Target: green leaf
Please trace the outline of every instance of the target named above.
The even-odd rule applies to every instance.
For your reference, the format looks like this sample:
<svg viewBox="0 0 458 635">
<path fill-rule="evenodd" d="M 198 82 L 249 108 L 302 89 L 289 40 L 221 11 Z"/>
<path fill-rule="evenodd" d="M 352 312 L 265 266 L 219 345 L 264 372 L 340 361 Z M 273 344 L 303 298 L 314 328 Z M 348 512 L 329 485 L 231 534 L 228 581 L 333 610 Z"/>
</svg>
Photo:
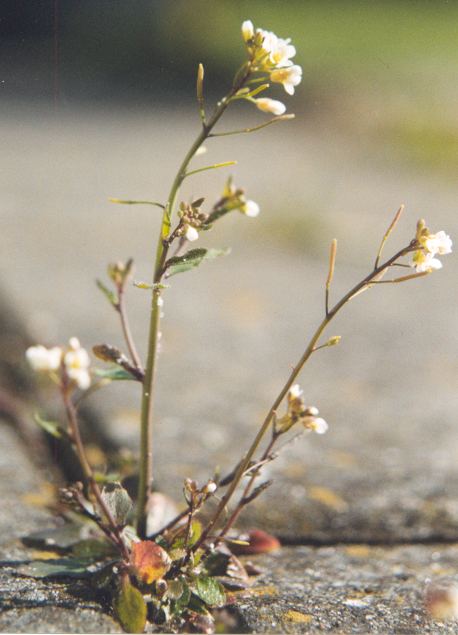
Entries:
<svg viewBox="0 0 458 635">
<path fill-rule="evenodd" d="M 45 420 L 37 413 L 34 414 L 34 419 L 37 424 L 41 428 L 47 433 L 56 438 L 60 439 L 67 434 L 65 432 L 57 422 Z"/>
<path fill-rule="evenodd" d="M 116 294 L 105 286 L 103 282 L 98 279 L 96 279 L 96 284 L 99 289 L 106 297 L 110 303 L 115 307 L 118 303 L 118 298 Z"/>
<path fill-rule="evenodd" d="M 90 564 L 87 560 L 65 559 L 54 559 L 50 560 L 37 560 L 21 566 L 16 570 L 22 575 L 35 578 L 60 577 L 85 578 L 89 576 L 93 573 L 93 569 L 89 570 L 88 568 Z"/>
<path fill-rule="evenodd" d="M 84 540 L 72 546 L 72 553 L 76 558 L 87 559 L 94 561 L 103 559 L 114 554 L 114 547 L 105 540 L 100 540 L 94 538 L 90 539 Z"/>
<path fill-rule="evenodd" d="M 229 249 L 212 249 L 198 248 L 188 251 L 185 255 L 170 258 L 165 264 L 165 268 L 167 277 L 175 275 L 179 273 L 185 272 L 200 265 L 204 260 L 208 260 L 231 253 Z"/>
<path fill-rule="evenodd" d="M 61 527 L 47 529 L 35 532 L 23 537 L 22 542 L 26 545 L 35 548 L 50 549 L 48 548 L 68 549 L 77 543 L 89 537 L 89 530 L 87 525 L 79 525 L 71 523 L 67 523 Z"/>
<path fill-rule="evenodd" d="M 131 510 L 133 505 L 133 503 L 127 491 L 119 484 L 121 483 L 109 483 L 104 486 L 101 494 L 102 498 L 111 514 L 118 525 L 124 525 Z"/>
<path fill-rule="evenodd" d="M 109 379 L 113 381 L 124 380 L 130 380 L 137 381 L 135 377 L 130 373 L 124 369 L 117 367 L 106 369 L 95 369 L 95 374 L 99 377 Z"/>
<path fill-rule="evenodd" d="M 124 579 L 119 593 L 114 602 L 114 608 L 121 624 L 125 631 L 129 633 L 143 633 L 146 623 L 147 607 L 145 601 L 141 592 L 135 587 L 131 583 L 128 578 Z"/>
<path fill-rule="evenodd" d="M 193 590 L 196 595 L 207 605 L 211 607 L 215 607 L 222 606 L 226 600 L 226 596 L 222 586 L 215 578 L 202 575 L 197 578 L 195 587 Z"/>
</svg>

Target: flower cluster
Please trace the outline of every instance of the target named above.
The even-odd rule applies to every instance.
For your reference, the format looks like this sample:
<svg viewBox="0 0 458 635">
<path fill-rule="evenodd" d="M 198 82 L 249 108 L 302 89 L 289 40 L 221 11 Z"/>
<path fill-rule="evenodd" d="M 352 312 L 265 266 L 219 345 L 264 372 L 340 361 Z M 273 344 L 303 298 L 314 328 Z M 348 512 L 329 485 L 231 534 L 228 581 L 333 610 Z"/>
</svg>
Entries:
<svg viewBox="0 0 458 635">
<path fill-rule="evenodd" d="M 91 385 L 91 378 L 89 370 L 90 364 L 90 359 L 86 350 L 82 348 L 79 341 L 76 337 L 70 338 L 68 346 L 64 348 L 60 347 L 47 348 L 42 345 L 33 346 L 28 348 L 26 352 L 26 358 L 33 370 L 50 375 L 54 374 L 60 370 L 68 380 L 80 389 L 85 390 Z"/>
<path fill-rule="evenodd" d="M 199 199 L 191 204 L 181 202 L 178 214 L 180 218 L 180 223 L 178 228 L 175 233 L 178 236 L 185 237 L 188 241 L 193 242 L 199 238 L 199 234 L 198 230 L 208 221 L 208 215 L 200 211 L 200 207 L 204 199 Z"/>
<path fill-rule="evenodd" d="M 242 34 L 246 45 L 253 71 L 268 74 L 268 78 L 271 82 L 281 84 L 289 95 L 293 95 L 296 87 L 302 81 L 302 68 L 298 65 L 293 64 L 292 59 L 296 53 L 295 47 L 291 44 L 291 40 L 281 38 L 272 32 L 259 28 L 255 30 L 253 24 L 249 19 L 242 23 Z M 287 109 L 282 102 L 268 98 L 251 99 L 260 110 L 277 115 L 282 115 Z"/>
<path fill-rule="evenodd" d="M 313 431 L 319 434 L 323 434 L 327 432 L 328 428 L 328 424 L 323 418 L 319 417 L 319 410 L 314 406 L 306 406 L 303 397 L 303 392 L 299 385 L 295 384 L 289 390 L 288 395 L 287 412 L 281 419 L 277 421 L 277 429 L 284 433 L 297 423 L 302 424 L 305 428 Z"/>
<path fill-rule="evenodd" d="M 442 262 L 435 256 L 448 254 L 452 252 L 452 240 L 444 231 L 440 231 L 433 235 L 427 227 L 424 220 L 420 220 L 417 225 L 416 240 L 420 248 L 414 252 L 412 262 L 412 267 L 415 267 L 417 273 L 430 272 L 442 268 Z"/>
<path fill-rule="evenodd" d="M 246 198 L 245 192 L 242 188 L 236 187 L 230 177 L 225 184 L 221 198 L 217 201 L 208 217 L 207 224 L 208 226 L 223 216 L 232 211 L 238 211 L 248 217 L 253 218 L 258 216 L 260 212 L 260 206 L 254 201 Z"/>
</svg>

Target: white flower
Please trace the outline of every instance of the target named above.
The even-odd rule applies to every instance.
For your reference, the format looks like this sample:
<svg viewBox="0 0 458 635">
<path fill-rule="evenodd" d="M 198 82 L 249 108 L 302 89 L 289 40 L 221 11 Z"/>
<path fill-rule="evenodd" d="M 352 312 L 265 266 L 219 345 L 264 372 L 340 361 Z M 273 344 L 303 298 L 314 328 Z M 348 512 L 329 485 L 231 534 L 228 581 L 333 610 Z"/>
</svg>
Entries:
<svg viewBox="0 0 458 635">
<path fill-rule="evenodd" d="M 251 20 L 245 20 L 242 24 L 242 33 L 244 41 L 246 42 L 252 39 L 254 35 L 254 28 L 253 24 Z"/>
<path fill-rule="evenodd" d="M 415 269 L 417 273 L 430 272 L 434 270 L 438 270 L 442 268 L 442 264 L 440 260 L 434 257 L 434 253 L 424 253 L 421 249 L 414 254 L 412 265 Z"/>
<path fill-rule="evenodd" d="M 199 238 L 199 234 L 197 230 L 193 227 L 189 225 L 188 225 L 186 229 L 185 236 L 188 241 L 192 242 L 198 239 Z"/>
<path fill-rule="evenodd" d="M 289 397 L 292 399 L 296 399 L 302 397 L 303 393 L 303 391 L 300 386 L 299 384 L 294 384 L 289 390 Z"/>
<path fill-rule="evenodd" d="M 312 430 L 318 434 L 325 434 L 329 427 L 327 423 L 323 418 L 319 417 L 307 416 L 309 417 L 304 417 L 303 422 L 304 427 L 308 428 L 308 429 Z"/>
<path fill-rule="evenodd" d="M 210 481 L 204 486 L 203 491 L 203 492 L 207 494 L 211 494 L 215 492 L 217 488 L 217 486 L 215 482 L 214 481 Z"/>
<path fill-rule="evenodd" d="M 90 359 L 86 350 L 80 346 L 79 340 L 76 338 L 71 338 L 69 342 L 69 350 L 65 353 L 64 362 L 67 375 L 82 390 L 89 388 L 91 382 L 91 378 L 89 373 Z"/>
<path fill-rule="evenodd" d="M 444 231 L 440 231 L 435 234 L 430 234 L 424 239 L 423 244 L 427 251 L 433 254 L 445 255 L 452 252 L 452 240 Z"/>
<path fill-rule="evenodd" d="M 275 68 L 280 68 L 293 65 L 292 64 L 291 58 L 296 55 L 296 50 L 294 46 L 290 44 L 291 40 L 279 38 L 272 32 L 261 29 L 257 29 L 257 33 L 260 33 L 263 38 L 262 49 L 269 56 L 268 63 Z"/>
<path fill-rule="evenodd" d="M 62 356 L 62 349 L 59 347 L 55 347 L 48 349 L 42 345 L 36 345 L 28 348 L 26 352 L 26 358 L 33 370 L 40 372 L 50 372 L 58 369 L 60 365 Z"/>
<path fill-rule="evenodd" d="M 284 114 L 286 110 L 286 106 L 282 102 L 268 98 L 259 98 L 253 100 L 257 107 L 259 109 L 264 112 L 271 113 L 278 116 Z"/>
<path fill-rule="evenodd" d="M 260 208 L 258 204 L 254 201 L 252 200 L 247 200 L 241 207 L 240 209 L 246 216 L 251 217 L 256 217 L 258 216 L 260 212 Z"/>
<path fill-rule="evenodd" d="M 288 94 L 293 95 L 295 91 L 295 87 L 301 83 L 302 77 L 302 69 L 299 65 L 294 65 L 286 68 L 280 68 L 272 71 L 270 75 L 271 81 L 275 83 L 281 83 Z"/>
</svg>

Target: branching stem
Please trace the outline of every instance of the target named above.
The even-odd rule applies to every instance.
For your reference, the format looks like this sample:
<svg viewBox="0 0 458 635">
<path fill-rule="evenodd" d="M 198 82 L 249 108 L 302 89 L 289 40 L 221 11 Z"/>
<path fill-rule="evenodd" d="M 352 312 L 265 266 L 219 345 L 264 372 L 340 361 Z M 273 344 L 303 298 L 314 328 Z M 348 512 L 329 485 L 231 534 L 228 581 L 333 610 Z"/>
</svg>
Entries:
<svg viewBox="0 0 458 635">
<path fill-rule="evenodd" d="M 272 405 L 248 451 L 239 465 L 234 478 L 211 519 L 205 528 L 200 538 L 193 547 L 195 551 L 202 545 L 215 527 L 237 488 L 241 479 L 267 431 L 271 425 L 276 412 L 304 366 L 312 354 L 319 339 L 328 325 L 341 309 L 358 293 L 369 286 L 374 279 L 399 259 L 418 247 L 414 241 L 399 251 L 384 263 L 375 268 L 336 303 L 333 308 L 329 310 L 315 332 L 298 362 Z"/>
</svg>

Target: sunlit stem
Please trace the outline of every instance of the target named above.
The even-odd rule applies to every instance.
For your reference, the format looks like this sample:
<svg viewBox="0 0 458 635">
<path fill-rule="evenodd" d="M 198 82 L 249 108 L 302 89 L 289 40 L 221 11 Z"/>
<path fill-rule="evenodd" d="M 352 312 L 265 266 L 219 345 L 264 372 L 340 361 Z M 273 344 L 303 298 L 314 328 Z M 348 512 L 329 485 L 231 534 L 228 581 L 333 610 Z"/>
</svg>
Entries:
<svg viewBox="0 0 458 635">
<path fill-rule="evenodd" d="M 237 161 L 228 161 L 226 162 L 218 163 L 207 166 L 186 172 L 185 176 L 186 178 L 192 175 L 202 172 L 210 170 L 222 168 L 234 165 L 238 164 L 237 163 Z"/>
<path fill-rule="evenodd" d="M 309 342 L 302 356 L 299 360 L 266 416 L 248 451 L 240 463 L 234 478 L 230 484 L 224 496 L 221 500 L 213 516 L 203 531 L 201 536 L 192 548 L 196 550 L 203 544 L 218 522 L 237 488 L 248 466 L 266 433 L 274 420 L 274 416 L 300 372 L 314 351 L 317 343 L 326 328 L 339 311 L 358 293 L 369 285 L 371 281 L 400 258 L 415 249 L 411 244 L 399 251 L 386 262 L 375 269 L 343 296 L 325 316 Z"/>
<path fill-rule="evenodd" d="M 381 242 L 377 255 L 375 262 L 374 268 L 377 268 L 386 242 L 392 232 L 396 226 L 406 206 L 401 205 L 395 215 L 390 225 L 384 235 Z"/>
<path fill-rule="evenodd" d="M 160 320 L 160 313 L 159 300 L 161 291 L 160 284 L 169 248 L 168 238 L 171 230 L 171 220 L 179 190 L 186 176 L 188 165 L 213 128 L 222 116 L 234 94 L 242 87 L 249 78 L 251 73 L 251 63 L 247 62 L 240 69 L 228 94 L 218 104 L 210 120 L 202 125 L 202 129 L 183 160 L 174 179 L 163 214 L 161 230 L 158 240 L 154 267 L 149 334 L 148 339 L 148 349 L 142 395 L 141 412 L 139 480 L 137 499 L 137 531 L 140 537 L 146 537 L 147 513 L 146 507 L 152 484 L 153 474 L 152 453 L 153 449 L 152 438 L 154 394 L 154 389 Z"/>
<path fill-rule="evenodd" d="M 130 205 L 150 205 L 158 207 L 164 210 L 166 206 L 158 202 L 145 200 L 126 200 L 114 198 L 108 198 L 109 202 L 117 204 Z"/>
<path fill-rule="evenodd" d="M 267 127 L 278 122 L 283 121 L 291 120 L 295 118 L 295 114 L 286 114 L 274 118 L 262 124 L 258 125 L 254 127 L 245 128 L 232 131 L 217 133 L 213 133 L 208 136 L 210 137 L 218 137 L 249 133 L 257 131 Z"/>
<path fill-rule="evenodd" d="M 331 244 L 330 251 L 329 265 L 328 276 L 326 281 L 325 290 L 325 304 L 326 316 L 329 312 L 329 294 L 334 274 L 337 248 L 337 240 L 333 239 Z"/>
<path fill-rule="evenodd" d="M 124 556 L 128 559 L 129 554 L 120 535 L 118 526 L 103 498 L 99 487 L 95 479 L 94 474 L 86 455 L 80 431 L 76 408 L 71 399 L 69 386 L 63 384 L 62 389 L 62 394 L 70 432 L 70 436 L 74 446 L 82 471 L 91 491 L 108 523 L 109 529 L 109 534 L 113 541 L 122 552 Z"/>
<path fill-rule="evenodd" d="M 199 109 L 199 112 L 203 125 L 205 125 L 206 116 L 205 111 L 205 105 L 203 91 L 204 69 L 203 65 L 200 63 L 198 67 L 196 86 L 196 92 Z"/>
</svg>

